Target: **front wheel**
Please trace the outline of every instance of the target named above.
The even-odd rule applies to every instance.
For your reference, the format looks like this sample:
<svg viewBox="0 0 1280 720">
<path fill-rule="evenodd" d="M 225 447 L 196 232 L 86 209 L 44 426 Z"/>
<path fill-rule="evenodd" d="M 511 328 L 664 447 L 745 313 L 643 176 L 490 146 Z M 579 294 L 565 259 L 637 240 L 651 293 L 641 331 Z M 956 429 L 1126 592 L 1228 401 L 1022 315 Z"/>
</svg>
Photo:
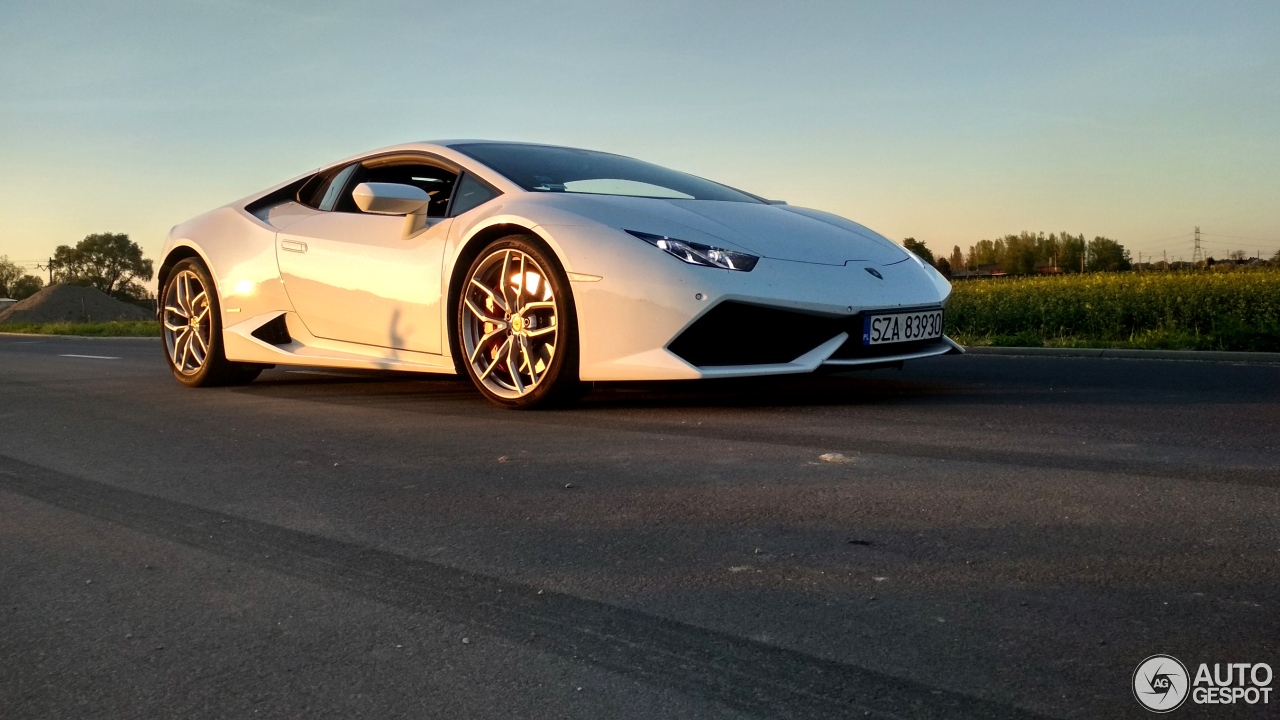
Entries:
<svg viewBox="0 0 1280 720">
<path fill-rule="evenodd" d="M 162 294 L 161 318 L 163 342 L 166 359 L 175 377 L 184 384 L 191 387 L 243 384 L 252 381 L 264 369 L 260 365 L 231 362 L 226 359 L 223 349 L 219 303 L 214 284 L 208 271 L 198 259 L 188 258 L 178 262 L 171 271 Z"/>
<path fill-rule="evenodd" d="M 456 330 L 463 365 L 482 394 L 495 405 L 511 409 L 533 409 L 573 400 L 579 393 L 576 313 L 567 278 L 551 252 L 535 236 L 517 235 L 502 239 L 485 248 L 471 265 L 459 294 Z"/>
</svg>

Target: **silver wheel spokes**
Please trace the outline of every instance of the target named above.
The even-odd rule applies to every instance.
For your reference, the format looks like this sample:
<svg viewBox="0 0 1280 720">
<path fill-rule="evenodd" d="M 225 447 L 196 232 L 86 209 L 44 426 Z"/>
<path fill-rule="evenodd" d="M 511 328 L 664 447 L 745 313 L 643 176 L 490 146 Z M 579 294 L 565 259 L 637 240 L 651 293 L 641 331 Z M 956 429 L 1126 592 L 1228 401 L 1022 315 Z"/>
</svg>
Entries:
<svg viewBox="0 0 1280 720">
<path fill-rule="evenodd" d="M 466 356 L 478 379 L 493 393 L 503 398 L 517 398 L 529 394 L 543 381 L 553 359 L 558 339 L 558 304 L 546 274 L 533 258 L 518 250 L 504 249 L 491 254 L 476 268 L 463 292 L 462 334 Z"/>
<path fill-rule="evenodd" d="M 183 270 L 169 285 L 165 295 L 162 319 L 166 348 L 175 368 L 185 375 L 196 374 L 205 364 L 211 343 L 211 308 L 207 291 L 198 275 L 191 271 Z"/>
</svg>

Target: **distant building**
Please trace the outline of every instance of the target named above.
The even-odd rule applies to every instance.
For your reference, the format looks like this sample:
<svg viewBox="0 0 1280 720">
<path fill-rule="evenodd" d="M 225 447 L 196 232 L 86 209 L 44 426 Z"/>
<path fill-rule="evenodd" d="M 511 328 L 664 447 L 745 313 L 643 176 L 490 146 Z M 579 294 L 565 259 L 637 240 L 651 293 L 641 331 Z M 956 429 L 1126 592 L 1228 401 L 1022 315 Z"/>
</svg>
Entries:
<svg viewBox="0 0 1280 720">
<path fill-rule="evenodd" d="M 1051 275 L 1062 274 L 1063 271 L 1061 267 L 1057 266 L 1055 262 L 1047 261 L 1042 262 L 1037 262 L 1034 267 L 1034 272 L 1037 274 L 1042 274 Z"/>
<path fill-rule="evenodd" d="M 1000 277 L 1008 275 L 1000 265 L 983 265 L 974 270 L 952 270 L 952 278 L 971 278 Z"/>
<path fill-rule="evenodd" d="M 1225 266 L 1229 265 L 1240 266 L 1264 266 L 1268 264 L 1268 261 L 1259 257 L 1236 259 L 1221 260 L 1217 260 L 1214 264 L 1218 266 Z"/>
</svg>

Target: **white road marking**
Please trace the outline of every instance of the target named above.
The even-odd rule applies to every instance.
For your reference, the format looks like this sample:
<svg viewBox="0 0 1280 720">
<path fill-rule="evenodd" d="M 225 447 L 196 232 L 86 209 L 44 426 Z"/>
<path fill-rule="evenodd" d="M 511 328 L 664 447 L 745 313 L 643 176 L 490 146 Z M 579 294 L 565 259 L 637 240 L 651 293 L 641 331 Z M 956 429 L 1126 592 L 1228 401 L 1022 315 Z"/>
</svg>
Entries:
<svg viewBox="0 0 1280 720">
<path fill-rule="evenodd" d="M 94 359 L 111 360 L 116 360 L 121 359 L 120 357 L 108 356 L 84 355 L 76 354 L 61 354 L 60 357 Z"/>
</svg>

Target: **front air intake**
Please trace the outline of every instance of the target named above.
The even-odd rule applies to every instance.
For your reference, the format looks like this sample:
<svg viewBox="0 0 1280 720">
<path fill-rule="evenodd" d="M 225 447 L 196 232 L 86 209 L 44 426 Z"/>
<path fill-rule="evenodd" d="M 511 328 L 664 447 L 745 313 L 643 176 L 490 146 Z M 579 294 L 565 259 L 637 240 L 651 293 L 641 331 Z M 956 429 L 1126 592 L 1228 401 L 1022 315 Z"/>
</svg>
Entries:
<svg viewBox="0 0 1280 720">
<path fill-rule="evenodd" d="M 714 307 L 681 333 L 668 347 L 670 351 L 695 366 L 732 366 L 788 363 L 846 330 L 850 319 L 827 317 L 731 301 L 726 301 Z"/>
</svg>

